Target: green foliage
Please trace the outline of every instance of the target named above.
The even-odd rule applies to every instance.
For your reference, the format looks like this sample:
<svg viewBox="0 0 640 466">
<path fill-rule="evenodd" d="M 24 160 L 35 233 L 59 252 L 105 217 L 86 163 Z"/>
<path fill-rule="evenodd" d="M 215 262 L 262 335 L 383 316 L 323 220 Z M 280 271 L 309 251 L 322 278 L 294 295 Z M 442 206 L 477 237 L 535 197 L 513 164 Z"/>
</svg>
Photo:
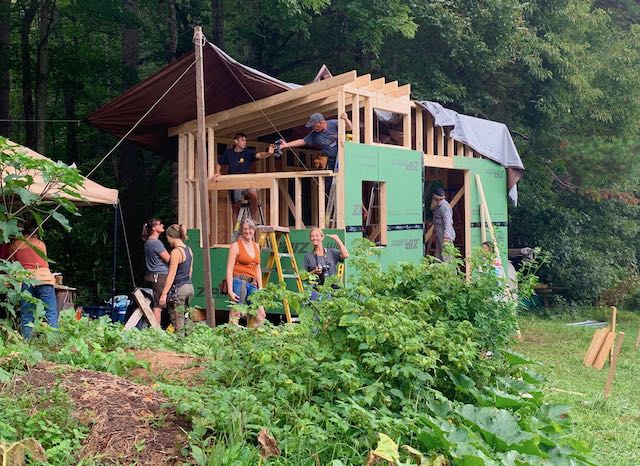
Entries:
<svg viewBox="0 0 640 466">
<path fill-rule="evenodd" d="M 47 159 L 32 157 L 0 135 L 0 173 L 2 173 L 2 183 L 0 187 L 0 243 L 7 243 L 16 238 L 24 238 L 18 224 L 34 218 L 40 230 L 45 220 L 51 217 L 63 227 L 69 229 L 67 218 L 59 210 L 68 214 L 77 214 L 77 207 L 63 195 L 79 199 L 78 189 L 83 185 L 83 179 L 76 169 L 71 168 L 60 162 L 54 162 Z M 43 313 L 43 303 L 20 289 L 23 283 L 34 284 L 27 271 L 18 263 L 10 263 L 3 259 L 0 263 L 0 304 L 10 319 L 15 319 L 18 306 L 21 301 L 30 302 L 36 304 L 35 315 L 37 320 Z M 37 183 L 41 183 L 35 193 L 31 191 Z M 7 326 L 1 323 L 0 327 L 7 331 Z"/>
<path fill-rule="evenodd" d="M 499 299 L 501 284 L 493 272 L 479 272 L 468 282 L 454 264 L 403 264 L 385 273 L 363 254 L 373 251 L 362 247 L 351 260 L 358 270 L 358 277 L 349 288 L 322 287 L 320 300 L 302 305 L 300 325 L 248 330 L 237 327 L 210 328 L 201 326 L 185 339 L 183 350 L 209 356 L 204 385 L 191 388 L 160 383 L 158 388 L 173 400 L 179 412 L 192 419 L 191 441 L 197 464 L 219 464 L 222 457 L 237 461 L 256 457 L 255 440 L 259 430 L 266 428 L 275 436 L 284 456 L 269 459 L 269 464 L 340 464 L 360 464 L 373 445 L 378 431 L 395 440 L 435 456 L 442 454 L 460 464 L 496 464 L 510 461 L 514 464 L 554 464 L 571 459 L 576 464 L 591 464 L 582 445 L 568 445 L 562 440 L 568 426 L 565 408 L 543 404 L 540 377 L 523 366 L 532 361 L 504 349 L 514 331 L 514 311 L 510 304 Z M 255 295 L 255 306 L 275 301 L 273 292 L 266 290 Z M 488 263 L 478 257 L 479 264 L 489 271 Z"/>
<path fill-rule="evenodd" d="M 0 391 L 0 409 L 3 414 L 0 420 L 0 445 L 5 444 L 15 447 L 14 456 L 7 454 L 4 459 L 12 458 L 17 461 L 2 464 L 20 464 L 26 452 L 34 460 L 39 460 L 38 464 L 53 465 L 74 464 L 87 430 L 71 415 L 72 404 L 68 395 L 58 386 L 50 390 L 23 385 L 15 389 L 20 393 L 13 392 L 7 384 Z M 22 441 L 23 448 L 19 448 Z"/>
</svg>

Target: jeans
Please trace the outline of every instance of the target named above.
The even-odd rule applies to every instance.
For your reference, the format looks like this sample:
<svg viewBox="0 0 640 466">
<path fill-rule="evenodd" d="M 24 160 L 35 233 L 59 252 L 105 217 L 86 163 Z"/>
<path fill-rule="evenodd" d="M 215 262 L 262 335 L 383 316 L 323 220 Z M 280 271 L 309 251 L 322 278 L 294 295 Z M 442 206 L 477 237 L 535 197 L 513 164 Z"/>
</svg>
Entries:
<svg viewBox="0 0 640 466">
<path fill-rule="evenodd" d="M 49 325 L 53 328 L 58 328 L 58 320 L 57 303 L 55 293 L 54 285 L 39 285 L 35 286 L 31 285 L 23 284 L 22 291 L 27 291 L 35 298 L 40 299 L 45 304 L 45 317 Z M 27 325 L 34 322 L 34 317 L 33 312 L 35 308 L 34 304 L 23 301 L 20 306 L 21 322 L 21 328 L 22 334 L 25 339 L 31 339 L 33 330 L 31 326 Z"/>
<path fill-rule="evenodd" d="M 245 303 L 250 304 L 249 296 L 257 291 L 257 286 L 249 283 L 239 278 L 233 278 L 233 285 L 232 289 L 235 294 L 240 297 L 239 304 L 243 304 Z M 243 288 L 246 284 L 246 289 L 243 294 Z"/>
</svg>

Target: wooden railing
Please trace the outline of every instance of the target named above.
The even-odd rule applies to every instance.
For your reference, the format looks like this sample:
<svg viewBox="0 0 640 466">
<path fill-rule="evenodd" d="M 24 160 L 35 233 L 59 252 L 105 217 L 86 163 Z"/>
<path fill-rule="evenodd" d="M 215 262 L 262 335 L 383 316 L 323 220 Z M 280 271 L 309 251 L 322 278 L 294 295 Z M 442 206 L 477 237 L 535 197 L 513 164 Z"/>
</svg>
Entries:
<svg viewBox="0 0 640 466">
<path fill-rule="evenodd" d="M 227 191 L 233 189 L 245 189 L 252 188 L 259 189 L 261 194 L 266 196 L 266 202 L 262 203 L 265 217 L 264 222 L 272 226 L 288 226 L 300 229 L 308 228 L 303 219 L 303 211 L 310 211 L 311 224 L 324 229 L 326 214 L 325 178 L 335 176 L 334 172 L 327 170 L 318 170 L 314 171 L 287 171 L 241 175 L 223 175 L 215 179 L 209 179 L 208 184 L 210 204 L 210 214 L 212 226 L 210 239 L 212 244 L 229 244 L 235 221 L 231 215 L 231 206 L 227 200 Z M 303 183 L 309 183 L 311 195 L 307 197 L 303 196 Z M 293 195 L 290 194 L 289 183 L 293 182 Z M 294 218 L 291 225 L 290 217 Z"/>
</svg>

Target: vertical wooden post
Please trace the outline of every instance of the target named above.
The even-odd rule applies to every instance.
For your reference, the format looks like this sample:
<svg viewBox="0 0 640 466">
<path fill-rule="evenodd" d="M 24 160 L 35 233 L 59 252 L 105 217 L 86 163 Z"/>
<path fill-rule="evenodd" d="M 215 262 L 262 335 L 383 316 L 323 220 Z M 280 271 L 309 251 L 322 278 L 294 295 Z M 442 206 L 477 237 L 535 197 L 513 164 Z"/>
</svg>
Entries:
<svg viewBox="0 0 640 466">
<path fill-rule="evenodd" d="M 352 119 L 351 117 L 352 125 L 352 141 L 356 143 L 360 143 L 360 108 L 359 101 L 360 97 L 359 94 L 353 94 L 352 99 Z"/>
<path fill-rule="evenodd" d="M 270 207 L 269 224 L 272 226 L 279 226 L 279 199 L 278 184 L 277 179 L 273 179 L 270 190 Z"/>
<path fill-rule="evenodd" d="M 618 356 L 619 356 L 624 338 L 624 332 L 619 332 L 618 339 L 612 354 L 612 357 L 608 374 L 604 389 L 604 398 L 607 399 L 610 395 L 615 374 L 617 365 Z"/>
<path fill-rule="evenodd" d="M 371 97 L 367 96 L 366 95 L 364 105 L 364 144 L 373 144 L 373 108 L 371 100 Z"/>
<path fill-rule="evenodd" d="M 412 141 L 412 130 L 411 113 L 411 109 L 409 109 L 409 113 L 403 115 L 403 147 L 411 149 Z"/>
<path fill-rule="evenodd" d="M 336 179 L 337 185 L 335 192 L 336 197 L 334 207 L 336 223 L 336 228 L 341 229 L 345 228 L 345 204 L 344 200 L 345 192 L 345 157 L 344 150 L 346 134 L 345 122 L 340 117 L 345 111 L 345 92 L 342 85 L 338 91 L 338 114 L 339 118 L 338 129 L 338 170 Z"/>
<path fill-rule="evenodd" d="M 187 140 L 188 144 L 187 149 L 187 175 L 186 173 L 187 181 L 187 224 L 188 228 L 196 228 L 195 199 L 196 168 L 195 165 L 196 162 L 195 157 L 195 136 L 191 131 L 187 136 Z"/>
<path fill-rule="evenodd" d="M 426 140 L 426 153 L 429 155 L 435 155 L 434 148 L 434 119 L 428 113 L 427 116 Z"/>
<path fill-rule="evenodd" d="M 416 150 L 424 153 L 424 147 L 423 124 L 423 112 L 421 107 L 417 106 L 415 109 L 415 128 Z"/>
<path fill-rule="evenodd" d="M 325 227 L 326 212 L 325 211 L 326 207 L 325 188 L 325 181 L 324 177 L 318 177 L 317 193 L 318 205 L 318 227 L 323 230 Z"/>
<path fill-rule="evenodd" d="M 294 197 L 295 195 L 295 229 L 303 229 L 302 208 L 302 190 L 301 179 L 298 177 L 294 178 L 295 189 Z"/>
<path fill-rule="evenodd" d="M 205 150 L 205 116 L 204 93 L 203 48 L 205 39 L 200 26 L 194 26 L 194 38 L 196 62 L 196 87 L 197 107 L 198 139 L 197 150 L 199 195 L 201 196 L 200 204 L 201 226 L 201 239 L 203 251 L 203 273 L 207 324 L 211 327 L 215 327 L 215 310 L 213 306 L 212 295 L 211 265 L 209 235 L 209 214 L 206 177 L 207 170 Z"/>
<path fill-rule="evenodd" d="M 188 224 L 187 219 L 187 193 L 188 193 L 186 180 L 187 170 L 187 134 L 180 134 L 178 140 L 178 223 L 183 224 Z"/>
</svg>

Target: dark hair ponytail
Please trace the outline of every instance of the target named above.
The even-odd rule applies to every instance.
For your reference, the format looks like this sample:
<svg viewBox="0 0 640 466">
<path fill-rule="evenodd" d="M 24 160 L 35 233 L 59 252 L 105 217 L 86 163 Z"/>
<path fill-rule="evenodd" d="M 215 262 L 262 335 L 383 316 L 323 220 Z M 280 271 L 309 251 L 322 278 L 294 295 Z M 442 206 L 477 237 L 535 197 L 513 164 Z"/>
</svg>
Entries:
<svg viewBox="0 0 640 466">
<path fill-rule="evenodd" d="M 143 225 L 141 236 L 142 241 L 147 241 L 148 237 L 151 235 L 153 227 L 157 224 L 161 223 L 161 220 L 158 218 L 153 218 L 149 220 Z"/>
</svg>

